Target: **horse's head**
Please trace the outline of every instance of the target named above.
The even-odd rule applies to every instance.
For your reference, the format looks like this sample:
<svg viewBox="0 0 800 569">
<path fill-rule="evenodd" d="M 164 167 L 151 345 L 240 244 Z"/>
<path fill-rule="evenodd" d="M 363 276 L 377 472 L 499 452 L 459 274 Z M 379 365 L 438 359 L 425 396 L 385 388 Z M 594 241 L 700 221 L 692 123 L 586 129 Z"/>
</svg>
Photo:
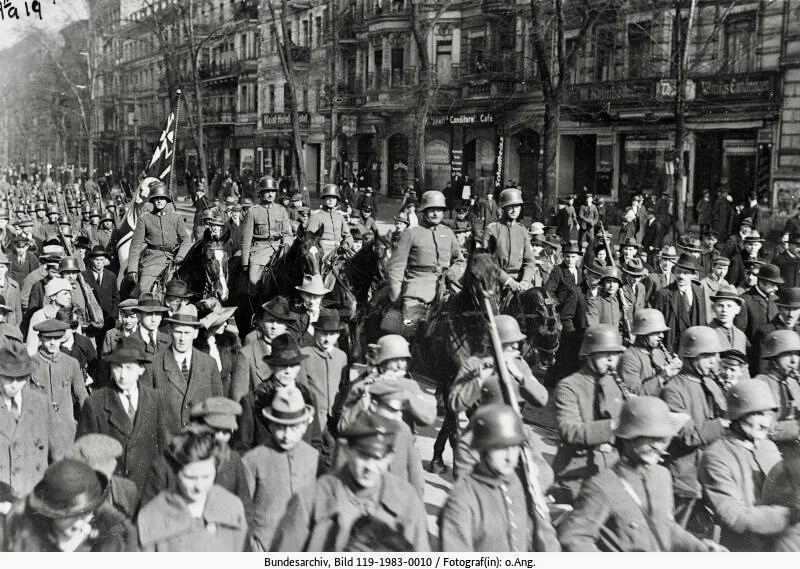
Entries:
<svg viewBox="0 0 800 569">
<path fill-rule="evenodd" d="M 483 296 L 486 295 L 495 303 L 497 299 L 502 283 L 500 282 L 501 272 L 491 253 L 483 251 L 476 251 L 469 258 L 464 276 L 463 283 L 465 291 L 473 297 L 479 306 L 482 301 Z"/>
<path fill-rule="evenodd" d="M 323 250 L 320 241 L 325 228 L 321 227 L 315 232 L 311 232 L 299 230 L 297 235 L 288 253 L 289 257 L 292 262 L 290 266 L 303 269 L 299 274 L 320 274 L 322 265 L 323 255 Z"/>
<path fill-rule="evenodd" d="M 205 269 L 207 290 L 223 302 L 227 300 L 229 296 L 228 279 L 228 262 L 227 253 L 223 247 L 217 243 L 208 246 L 204 250 L 204 265 Z"/>
<path fill-rule="evenodd" d="M 558 350 L 562 326 L 557 309 L 557 303 L 553 295 L 545 289 L 540 287 L 536 287 L 520 293 L 518 297 L 524 317 L 524 327 L 533 358 L 538 367 L 546 369 L 555 364 L 555 357 Z"/>
</svg>

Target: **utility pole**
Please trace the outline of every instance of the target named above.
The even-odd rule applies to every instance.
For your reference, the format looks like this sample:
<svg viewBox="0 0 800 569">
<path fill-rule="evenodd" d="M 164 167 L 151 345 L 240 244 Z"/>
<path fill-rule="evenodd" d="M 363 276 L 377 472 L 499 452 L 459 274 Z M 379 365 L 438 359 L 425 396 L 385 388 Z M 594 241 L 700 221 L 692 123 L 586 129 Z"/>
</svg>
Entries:
<svg viewBox="0 0 800 569">
<path fill-rule="evenodd" d="M 328 0 L 328 8 L 330 16 L 329 32 L 331 37 L 332 47 L 330 51 L 330 79 L 329 83 L 330 87 L 329 91 L 330 101 L 330 143 L 329 170 L 328 183 L 336 183 L 335 176 L 338 152 L 337 144 L 338 118 L 336 101 L 338 96 L 337 67 L 337 59 L 339 51 L 338 32 L 337 5 L 336 0 Z"/>
</svg>

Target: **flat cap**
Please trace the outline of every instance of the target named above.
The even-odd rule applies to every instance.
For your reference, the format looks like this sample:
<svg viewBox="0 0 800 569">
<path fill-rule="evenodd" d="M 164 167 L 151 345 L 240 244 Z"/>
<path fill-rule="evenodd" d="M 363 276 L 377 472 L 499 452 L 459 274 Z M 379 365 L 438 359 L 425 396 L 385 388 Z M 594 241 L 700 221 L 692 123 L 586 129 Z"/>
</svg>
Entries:
<svg viewBox="0 0 800 569">
<path fill-rule="evenodd" d="M 369 411 L 361 411 L 345 428 L 340 431 L 340 435 L 348 441 L 348 446 L 374 458 L 383 458 L 393 450 L 396 434 L 399 427 L 399 423 Z"/>
<path fill-rule="evenodd" d="M 68 323 L 58 320 L 46 320 L 35 325 L 33 329 L 38 332 L 40 337 L 59 337 L 63 336 L 68 328 Z"/>
<path fill-rule="evenodd" d="M 232 400 L 222 397 L 210 397 L 201 402 L 194 405 L 191 410 L 191 417 L 195 419 L 201 419 L 210 427 L 218 429 L 237 430 L 238 427 L 236 419 L 242 412 L 242 408 L 240 404 Z"/>
<path fill-rule="evenodd" d="M 73 446 L 72 453 L 73 457 L 84 462 L 94 469 L 103 471 L 102 467 L 122 455 L 123 449 L 122 445 L 114 438 L 104 434 L 96 433 L 91 433 L 82 436 L 76 440 Z"/>
</svg>

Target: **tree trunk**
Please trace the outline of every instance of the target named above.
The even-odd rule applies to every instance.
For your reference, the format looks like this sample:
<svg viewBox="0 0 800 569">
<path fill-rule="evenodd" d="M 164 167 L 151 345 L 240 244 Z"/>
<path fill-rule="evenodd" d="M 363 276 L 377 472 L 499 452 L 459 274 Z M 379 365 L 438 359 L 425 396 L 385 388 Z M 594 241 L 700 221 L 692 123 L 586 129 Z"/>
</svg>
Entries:
<svg viewBox="0 0 800 569">
<path fill-rule="evenodd" d="M 557 98 L 545 98 L 542 144 L 543 155 L 542 172 L 542 184 L 541 189 L 543 214 L 546 221 L 551 211 L 555 210 L 557 203 L 557 194 L 558 188 L 557 171 L 560 115 L 561 110 L 560 103 Z"/>
</svg>

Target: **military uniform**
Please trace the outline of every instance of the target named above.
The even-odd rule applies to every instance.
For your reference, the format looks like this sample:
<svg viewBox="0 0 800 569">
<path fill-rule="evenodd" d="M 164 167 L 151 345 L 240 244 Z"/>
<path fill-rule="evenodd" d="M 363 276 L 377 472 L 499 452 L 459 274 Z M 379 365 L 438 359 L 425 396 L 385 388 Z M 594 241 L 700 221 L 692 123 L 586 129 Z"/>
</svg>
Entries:
<svg viewBox="0 0 800 569">
<path fill-rule="evenodd" d="M 439 225 L 433 227 L 426 225 L 419 225 L 402 232 L 397 246 L 394 250 L 388 265 L 387 273 L 390 289 L 390 299 L 393 301 L 403 297 L 403 320 L 414 322 L 422 318 L 424 310 L 419 305 L 428 305 L 436 298 L 439 279 L 442 274 L 447 274 L 449 280 L 459 279 L 465 263 L 456 237 L 450 228 Z"/>
<path fill-rule="evenodd" d="M 333 252 L 340 244 L 343 240 L 352 246 L 352 240 L 349 225 L 343 214 L 339 211 L 335 209 L 330 210 L 320 209 L 312 213 L 309 219 L 308 224 L 305 230 L 311 233 L 315 233 L 322 227 L 324 232 L 319 240 L 326 256 Z"/>
<path fill-rule="evenodd" d="M 241 231 L 242 266 L 249 266 L 249 282 L 256 287 L 262 276 L 265 268 L 279 248 L 281 242 L 292 237 L 291 223 L 288 214 L 283 206 L 275 203 L 261 204 L 250 208 L 245 218 Z"/>
<path fill-rule="evenodd" d="M 489 223 L 483 235 L 483 248 L 487 250 L 491 240 L 494 240 L 495 248 L 494 257 L 501 269 L 501 281 L 505 283 L 510 278 L 520 282 L 531 283 L 533 277 L 534 259 L 527 230 L 523 225 L 515 221 L 504 220 Z"/>
<path fill-rule="evenodd" d="M 632 393 L 640 395 L 658 396 L 668 379 L 661 371 L 668 361 L 665 351 L 661 348 L 652 349 L 639 345 L 631 345 L 627 351 L 622 354 L 619 365 L 619 374 Z"/>
<path fill-rule="evenodd" d="M 183 219 L 177 212 L 163 210 L 159 213 L 146 212 L 138 220 L 132 238 L 128 261 L 129 272 L 139 272 L 139 289 L 144 292 L 149 292 L 161 274 L 170 262 L 181 263 L 192 243 L 187 229 L 184 224 Z"/>
</svg>

